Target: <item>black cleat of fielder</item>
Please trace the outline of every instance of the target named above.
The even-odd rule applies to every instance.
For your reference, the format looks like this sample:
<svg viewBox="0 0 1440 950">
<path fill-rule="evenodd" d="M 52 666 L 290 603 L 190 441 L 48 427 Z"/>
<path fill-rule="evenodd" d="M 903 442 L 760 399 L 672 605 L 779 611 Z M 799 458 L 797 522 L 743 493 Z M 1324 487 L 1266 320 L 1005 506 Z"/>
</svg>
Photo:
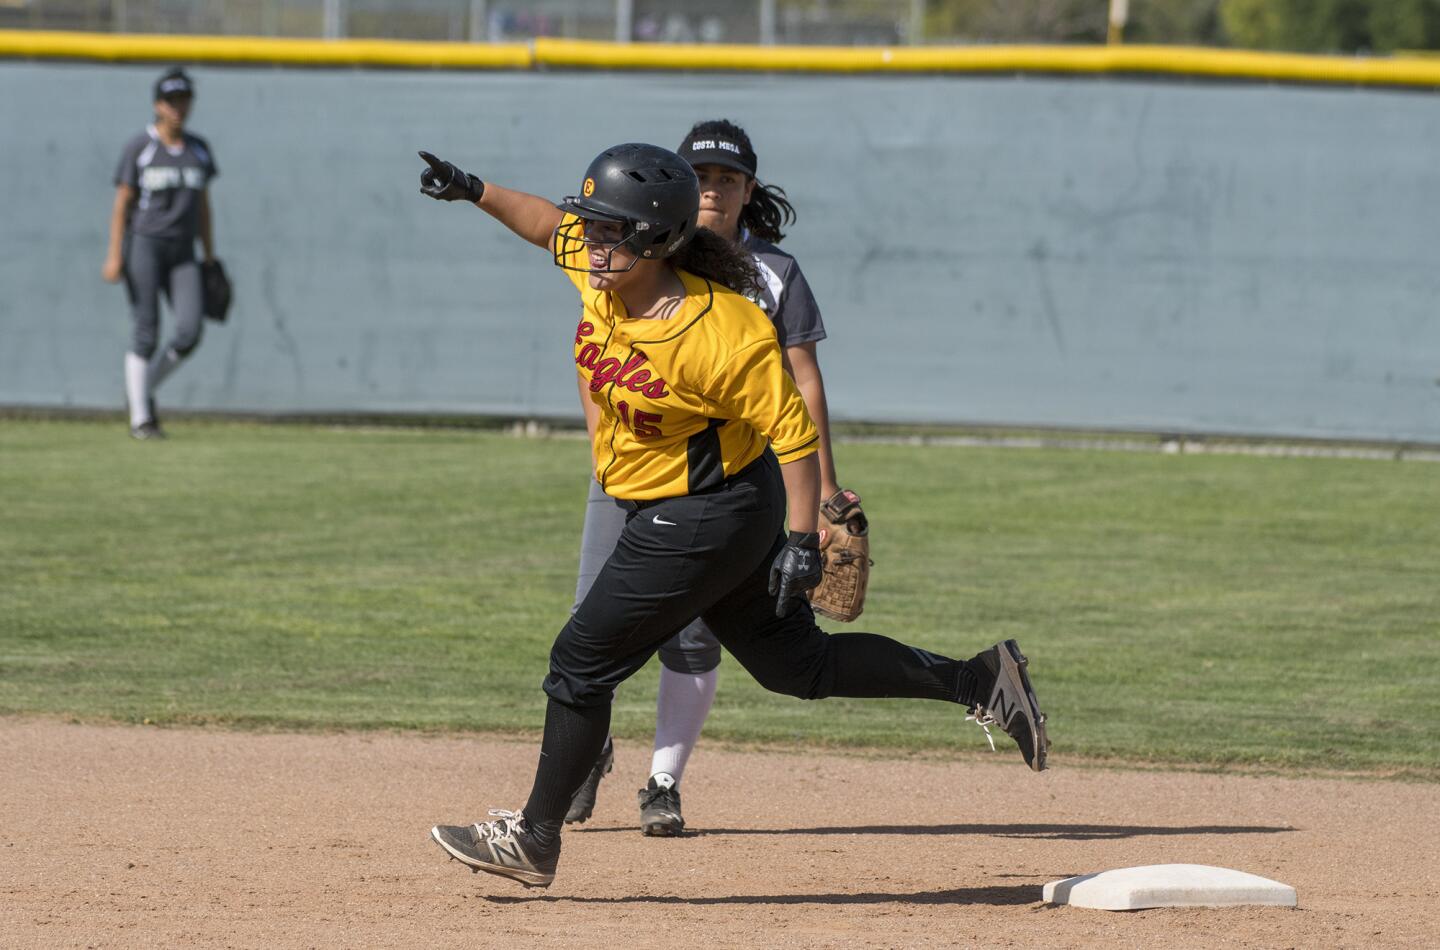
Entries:
<svg viewBox="0 0 1440 950">
<path fill-rule="evenodd" d="M 439 825 L 432 828 L 431 836 L 443 850 L 472 869 L 510 878 L 528 886 L 548 887 L 554 879 L 560 848 L 559 836 L 549 847 L 541 847 L 527 829 L 522 812 L 493 809 L 488 813 L 496 819 L 463 827 Z"/>
<path fill-rule="evenodd" d="M 989 737 L 989 726 L 998 725 L 1017 743 L 1027 765 L 1036 772 L 1045 770 L 1049 743 L 1045 726 L 1046 718 L 1040 709 L 1026 670 L 1029 662 L 1021 653 L 1015 640 L 1010 639 L 997 644 L 974 657 L 969 663 L 983 667 L 993 675 L 994 679 L 988 700 L 976 704 L 969 717 L 983 727 Z"/>
<path fill-rule="evenodd" d="M 682 815 L 678 785 L 671 780 L 663 784 L 652 777 L 648 782 L 646 788 L 639 790 L 637 798 L 641 813 L 641 830 L 645 836 L 670 837 L 681 836 L 686 825 Z"/>
<path fill-rule="evenodd" d="M 611 737 L 607 737 L 598 759 L 583 783 L 573 796 L 569 809 L 564 818 L 565 824 L 582 823 L 591 818 L 597 799 L 598 787 L 602 778 L 613 769 L 614 757 L 613 741 Z"/>
<path fill-rule="evenodd" d="M 155 421 L 147 421 L 137 426 L 131 427 L 130 434 L 132 438 L 141 441 L 162 440 L 166 438 L 165 434 Z"/>
</svg>

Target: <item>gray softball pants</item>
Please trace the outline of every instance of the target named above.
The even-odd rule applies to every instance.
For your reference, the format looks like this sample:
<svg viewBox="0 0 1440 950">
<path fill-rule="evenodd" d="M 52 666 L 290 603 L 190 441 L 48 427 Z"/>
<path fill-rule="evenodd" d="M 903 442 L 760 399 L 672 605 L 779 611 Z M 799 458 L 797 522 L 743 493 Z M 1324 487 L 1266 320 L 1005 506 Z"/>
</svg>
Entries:
<svg viewBox="0 0 1440 950">
<path fill-rule="evenodd" d="M 174 332 L 167 347 L 181 356 L 188 355 L 199 344 L 203 327 L 203 297 L 200 265 L 194 258 L 194 240 L 157 238 L 131 234 L 128 240 L 124 269 L 126 284 L 132 308 L 132 333 L 131 352 L 149 360 L 156 350 L 159 333 L 159 303 L 162 292 L 166 295 L 175 318 Z"/>
<path fill-rule="evenodd" d="M 591 477 L 585 516 L 575 603 L 576 608 L 584 601 L 601 569 L 614 550 L 625 526 L 627 509 L 603 492 L 597 481 Z M 717 668 L 721 661 L 722 650 L 716 635 L 704 621 L 697 618 L 658 649 L 662 664 L 673 672 L 692 674 L 706 673 Z"/>
</svg>

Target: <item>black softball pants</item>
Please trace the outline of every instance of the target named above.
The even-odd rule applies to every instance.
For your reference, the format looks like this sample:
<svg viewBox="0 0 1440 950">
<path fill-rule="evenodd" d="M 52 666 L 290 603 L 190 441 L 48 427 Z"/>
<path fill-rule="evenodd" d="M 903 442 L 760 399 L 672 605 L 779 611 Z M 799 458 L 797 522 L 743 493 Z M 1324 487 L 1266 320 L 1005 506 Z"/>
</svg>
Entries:
<svg viewBox="0 0 1440 950">
<path fill-rule="evenodd" d="M 768 591 L 769 568 L 784 543 L 785 496 L 778 463 L 769 452 L 711 492 L 633 504 L 620 539 L 589 592 L 555 640 L 544 688 L 549 697 L 545 737 L 535 787 L 524 812 L 532 822 L 558 822 L 599 753 L 608 729 L 611 698 L 618 685 L 644 665 L 665 642 L 699 615 L 715 632 L 722 644 L 764 688 L 808 700 L 834 696 L 923 698 L 970 703 L 976 677 L 967 663 L 939 656 L 875 634 L 828 634 L 816 626 L 809 603 L 800 602 L 783 617 L 775 616 L 775 598 Z"/>
</svg>

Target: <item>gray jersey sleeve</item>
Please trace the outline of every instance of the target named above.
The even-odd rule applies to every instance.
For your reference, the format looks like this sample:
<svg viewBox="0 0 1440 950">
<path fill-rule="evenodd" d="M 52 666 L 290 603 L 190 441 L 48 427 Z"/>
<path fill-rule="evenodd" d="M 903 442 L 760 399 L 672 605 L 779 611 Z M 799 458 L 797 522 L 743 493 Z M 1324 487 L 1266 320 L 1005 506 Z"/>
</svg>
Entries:
<svg viewBox="0 0 1440 950">
<path fill-rule="evenodd" d="M 187 133 L 190 147 L 200 162 L 205 172 L 207 183 L 218 176 L 218 167 L 215 161 L 209 142 L 197 135 L 191 135 Z"/>
<path fill-rule="evenodd" d="M 744 240 L 745 247 L 754 255 L 762 285 L 755 300 L 775 325 L 778 341 L 782 347 L 824 340 L 827 335 L 819 309 L 809 285 L 793 257 L 773 244 L 747 234 Z"/>
<path fill-rule="evenodd" d="M 143 134 L 128 141 L 123 149 L 115 172 L 113 184 L 117 186 L 127 185 L 133 188 L 138 188 L 138 158 L 141 152 L 150 142 L 148 135 Z"/>
<path fill-rule="evenodd" d="M 791 258 L 789 271 L 785 276 L 783 291 L 778 302 L 778 308 L 773 318 L 778 327 L 782 327 L 784 346 L 790 346 L 823 340 L 827 335 L 819 308 L 807 281 L 796 262 Z"/>
</svg>

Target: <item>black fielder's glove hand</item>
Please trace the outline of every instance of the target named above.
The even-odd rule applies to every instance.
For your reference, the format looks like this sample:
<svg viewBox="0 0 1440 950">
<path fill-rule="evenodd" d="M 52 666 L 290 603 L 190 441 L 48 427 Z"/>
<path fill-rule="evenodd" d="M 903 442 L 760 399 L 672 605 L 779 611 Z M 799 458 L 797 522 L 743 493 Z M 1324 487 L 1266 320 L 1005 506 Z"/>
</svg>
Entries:
<svg viewBox="0 0 1440 950">
<path fill-rule="evenodd" d="M 777 617 L 784 617 L 790 613 L 794 602 L 803 599 L 805 592 L 819 584 L 823 575 L 818 533 L 805 533 L 790 531 L 786 543 L 772 564 L 769 579 L 768 593 L 777 596 L 775 609 Z"/>
<path fill-rule="evenodd" d="M 484 182 L 475 176 L 468 174 L 449 162 L 443 161 L 425 151 L 418 151 L 419 156 L 430 166 L 421 172 L 421 193 L 437 200 L 474 202 L 480 200 L 484 191 Z"/>
</svg>

